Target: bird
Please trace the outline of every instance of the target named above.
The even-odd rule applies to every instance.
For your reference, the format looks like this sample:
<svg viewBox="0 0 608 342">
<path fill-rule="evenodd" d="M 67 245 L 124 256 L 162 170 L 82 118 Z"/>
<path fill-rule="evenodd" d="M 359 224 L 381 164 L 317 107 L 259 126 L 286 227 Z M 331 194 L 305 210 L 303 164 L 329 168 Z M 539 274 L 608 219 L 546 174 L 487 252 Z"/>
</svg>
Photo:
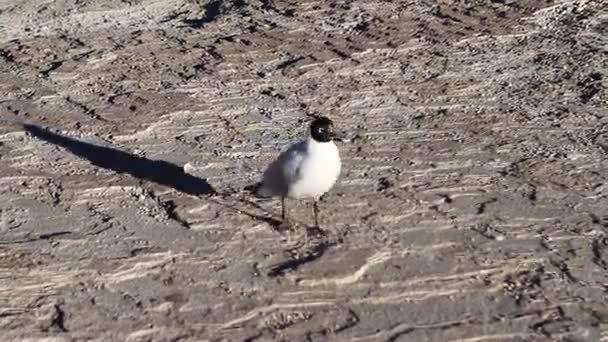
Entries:
<svg viewBox="0 0 608 342">
<path fill-rule="evenodd" d="M 281 197 L 281 217 L 282 225 L 289 225 L 286 206 L 286 199 L 313 199 L 313 212 L 315 228 L 320 230 L 319 221 L 319 210 L 318 203 L 321 197 L 331 189 L 338 179 L 341 171 L 341 161 L 338 148 L 334 142 L 341 140 L 341 136 L 335 131 L 333 121 L 324 116 L 317 116 L 310 125 L 308 137 L 291 145 L 267 166 L 261 181 L 254 186 L 256 198 L 266 198 Z"/>
</svg>

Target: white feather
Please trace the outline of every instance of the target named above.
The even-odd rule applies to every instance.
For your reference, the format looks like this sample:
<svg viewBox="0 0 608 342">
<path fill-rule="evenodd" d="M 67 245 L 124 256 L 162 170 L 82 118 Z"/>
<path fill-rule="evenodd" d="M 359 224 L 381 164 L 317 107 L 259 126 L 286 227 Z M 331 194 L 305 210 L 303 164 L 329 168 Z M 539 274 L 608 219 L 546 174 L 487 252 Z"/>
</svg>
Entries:
<svg viewBox="0 0 608 342">
<path fill-rule="evenodd" d="M 269 165 L 264 174 L 262 182 L 257 192 L 257 196 L 264 197 L 283 196 L 297 199 L 306 198 L 312 198 L 317 199 L 332 188 L 339 176 L 341 168 L 341 163 L 337 146 L 332 142 L 319 142 L 309 137 L 307 140 L 294 144 Z"/>
</svg>

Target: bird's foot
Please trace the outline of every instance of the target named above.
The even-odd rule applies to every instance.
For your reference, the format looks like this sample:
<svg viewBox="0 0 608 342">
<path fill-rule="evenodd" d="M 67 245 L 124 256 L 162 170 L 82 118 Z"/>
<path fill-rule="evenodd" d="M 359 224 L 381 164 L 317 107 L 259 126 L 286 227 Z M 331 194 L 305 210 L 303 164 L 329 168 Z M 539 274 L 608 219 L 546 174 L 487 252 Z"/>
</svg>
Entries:
<svg viewBox="0 0 608 342">
<path fill-rule="evenodd" d="M 325 237 L 327 236 L 327 232 L 326 232 L 318 226 L 308 226 L 306 230 L 307 235 L 313 237 L 318 238 Z"/>
<path fill-rule="evenodd" d="M 280 232 L 285 232 L 292 231 L 293 229 L 293 225 L 291 221 L 287 220 L 281 220 L 279 224 L 275 226 L 275 229 Z"/>
</svg>

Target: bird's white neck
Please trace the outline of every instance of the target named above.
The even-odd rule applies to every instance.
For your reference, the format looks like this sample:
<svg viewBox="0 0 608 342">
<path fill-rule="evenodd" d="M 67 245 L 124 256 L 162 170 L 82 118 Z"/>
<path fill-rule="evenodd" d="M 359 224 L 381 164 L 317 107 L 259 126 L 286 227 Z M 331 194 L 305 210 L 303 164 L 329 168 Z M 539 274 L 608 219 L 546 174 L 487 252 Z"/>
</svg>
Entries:
<svg viewBox="0 0 608 342">
<path fill-rule="evenodd" d="M 334 145 L 334 141 L 324 142 L 320 142 L 309 136 L 307 140 L 307 146 L 309 150 L 322 149 Z"/>
</svg>

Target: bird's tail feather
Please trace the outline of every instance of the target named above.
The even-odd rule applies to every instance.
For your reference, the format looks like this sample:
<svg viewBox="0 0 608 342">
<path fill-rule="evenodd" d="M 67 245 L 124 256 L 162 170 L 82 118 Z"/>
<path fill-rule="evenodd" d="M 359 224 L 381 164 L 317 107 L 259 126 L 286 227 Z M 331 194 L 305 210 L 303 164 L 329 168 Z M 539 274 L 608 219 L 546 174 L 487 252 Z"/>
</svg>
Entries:
<svg viewBox="0 0 608 342">
<path fill-rule="evenodd" d="M 261 186 L 261 182 L 259 182 L 257 183 L 248 185 L 244 187 L 244 190 L 251 193 L 256 193 L 257 191 Z"/>
<path fill-rule="evenodd" d="M 246 186 L 243 190 L 247 191 L 253 195 L 260 198 L 268 198 L 272 196 L 272 195 L 268 188 L 264 186 L 262 182 L 259 182 L 254 184 Z"/>
</svg>

